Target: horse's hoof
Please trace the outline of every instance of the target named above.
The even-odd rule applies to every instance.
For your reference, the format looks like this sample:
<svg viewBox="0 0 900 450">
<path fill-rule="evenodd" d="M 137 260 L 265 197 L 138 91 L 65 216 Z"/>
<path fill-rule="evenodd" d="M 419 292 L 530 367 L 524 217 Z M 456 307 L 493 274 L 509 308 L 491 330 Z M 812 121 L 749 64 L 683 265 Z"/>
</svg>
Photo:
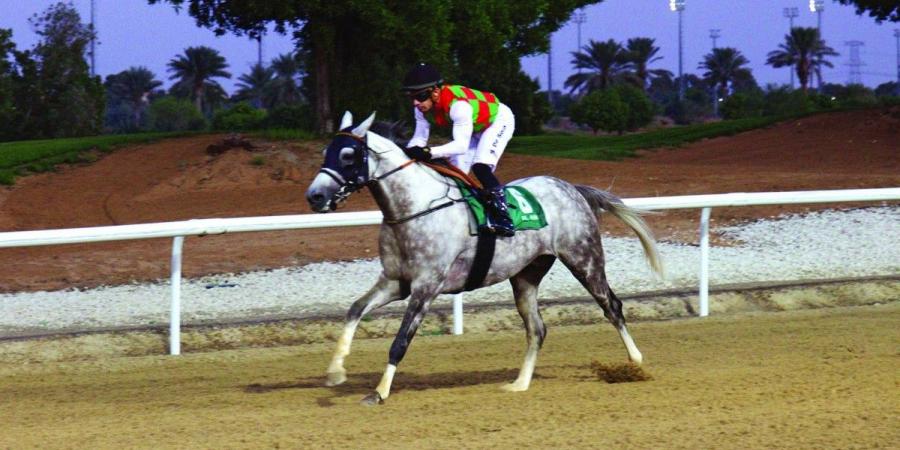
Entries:
<svg viewBox="0 0 900 450">
<path fill-rule="evenodd" d="M 377 391 L 373 391 L 373 392 L 364 397 L 360 402 L 361 405 L 369 406 L 373 406 L 385 403 L 381 396 Z"/>
<path fill-rule="evenodd" d="M 346 371 L 342 371 L 338 372 L 327 372 L 326 386 L 336 386 L 341 384 L 345 382 L 347 378 L 346 375 Z"/>
<path fill-rule="evenodd" d="M 513 383 L 509 383 L 502 386 L 501 387 L 502 390 L 508 392 L 521 392 L 526 391 L 528 388 L 527 384 L 514 382 Z"/>
</svg>

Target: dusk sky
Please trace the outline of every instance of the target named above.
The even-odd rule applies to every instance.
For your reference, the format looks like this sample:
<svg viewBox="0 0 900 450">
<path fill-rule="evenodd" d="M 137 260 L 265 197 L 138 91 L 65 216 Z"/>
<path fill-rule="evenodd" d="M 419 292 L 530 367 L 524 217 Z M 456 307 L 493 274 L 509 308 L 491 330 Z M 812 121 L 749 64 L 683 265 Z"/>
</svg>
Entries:
<svg viewBox="0 0 900 450">
<path fill-rule="evenodd" d="M 165 64 L 189 46 L 206 45 L 219 50 L 230 65 L 232 79 L 220 81 L 229 92 L 233 92 L 237 76 L 248 71 L 257 58 L 257 43 L 244 37 L 225 36 L 217 37 L 210 30 L 196 27 L 194 20 L 184 10 L 179 14 L 168 4 L 147 5 L 146 0 L 96 0 L 99 43 L 97 51 L 97 72 L 103 76 L 122 71 L 131 66 L 145 65 L 170 87 Z M 698 64 L 711 47 L 710 29 L 721 29 L 717 46 L 738 48 L 750 61 L 750 66 L 759 83 L 789 83 L 788 69 L 774 69 L 764 64 L 767 53 L 783 42 L 789 26 L 782 12 L 785 7 L 797 7 L 799 15 L 794 21 L 795 26 L 816 26 L 816 14 L 809 11 L 807 0 L 687 0 L 684 13 L 684 73 L 699 73 Z M 825 82 L 847 83 L 850 75 L 850 51 L 845 42 L 854 40 L 865 42 L 860 51 L 862 82 L 870 87 L 896 80 L 897 49 L 893 30 L 900 28 L 900 24 L 887 22 L 878 24 L 869 16 L 857 16 L 853 8 L 826 0 L 822 21 L 823 36 L 828 44 L 841 54 L 832 60 L 835 67 L 824 72 Z M 678 15 L 668 9 L 668 0 L 608 0 L 585 9 L 586 21 L 581 28 L 581 41 L 614 39 L 623 43 L 633 36 L 655 38 L 664 58 L 652 67 L 667 69 L 677 74 L 678 54 Z M 38 40 L 27 19 L 57 2 L 53 0 L 0 0 L 0 28 L 13 28 L 13 38 L 19 49 L 31 48 Z M 557 90 L 571 73 L 571 52 L 577 49 L 577 25 L 572 22 L 553 35 L 553 87 Z M 263 58 L 267 61 L 294 48 L 290 37 L 272 33 L 263 40 Z M 547 54 L 523 58 L 523 69 L 547 88 Z M 73 0 L 73 4 L 87 23 L 90 19 L 90 0 Z"/>
</svg>

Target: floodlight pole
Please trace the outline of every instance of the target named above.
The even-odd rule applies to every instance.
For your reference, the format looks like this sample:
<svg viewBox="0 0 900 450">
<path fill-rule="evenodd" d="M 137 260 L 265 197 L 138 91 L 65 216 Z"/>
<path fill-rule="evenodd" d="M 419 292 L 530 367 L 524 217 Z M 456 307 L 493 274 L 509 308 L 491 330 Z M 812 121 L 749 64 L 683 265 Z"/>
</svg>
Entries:
<svg viewBox="0 0 900 450">
<path fill-rule="evenodd" d="M 819 34 L 819 38 L 823 40 L 822 27 L 822 14 L 825 8 L 824 4 L 824 0 L 810 0 L 809 5 L 810 11 L 817 13 L 817 30 Z M 818 84 L 818 89 L 821 93 L 822 86 L 821 63 L 821 59 L 817 59 L 817 63 L 816 72 Z"/>
<path fill-rule="evenodd" d="M 824 0 L 809 0 L 809 8 L 811 12 L 817 13 L 817 28 L 820 32 L 821 37 L 822 16 L 822 12 L 823 14 L 825 8 L 824 4 Z"/>
<path fill-rule="evenodd" d="M 581 27 L 586 21 L 586 14 L 582 11 L 578 10 L 580 11 L 573 15 L 573 20 L 577 25 L 577 44 L 578 46 L 576 50 L 577 52 L 581 51 L 582 44 L 581 33 Z M 579 74 L 581 71 L 580 67 L 577 69 Z"/>
<path fill-rule="evenodd" d="M 552 111 L 553 107 L 552 84 L 552 33 L 549 40 L 547 56 L 547 96 L 548 102 Z"/>
<path fill-rule="evenodd" d="M 683 11 L 685 8 L 685 4 L 686 0 L 670 0 L 670 10 L 678 12 L 678 37 L 679 59 L 678 65 L 679 85 L 679 101 L 683 101 L 685 93 L 685 84 L 683 74 Z"/>
<path fill-rule="evenodd" d="M 90 44 L 91 64 L 91 77 L 96 76 L 95 42 L 96 40 L 96 28 L 95 5 L 95 0 L 91 0 L 90 6 L 91 24 L 91 32 L 92 32 Z"/>
<path fill-rule="evenodd" d="M 793 19 L 799 15 L 798 8 L 794 7 L 788 8 L 783 8 L 783 16 L 789 19 L 789 36 L 794 27 Z M 792 63 L 790 70 L 790 83 L 792 90 L 794 87 L 794 66 Z"/>
<path fill-rule="evenodd" d="M 895 29 L 894 34 L 896 41 L 896 50 L 897 56 L 896 54 L 897 76 L 897 84 L 895 87 L 895 95 L 900 96 L 900 29 Z"/>
<path fill-rule="evenodd" d="M 713 113 L 716 118 L 719 114 L 718 109 L 719 98 L 718 97 L 719 93 L 717 89 L 717 83 L 714 79 L 711 91 L 712 91 Z M 710 37 L 712 40 L 713 48 L 712 46 L 714 52 L 717 47 L 717 40 L 721 35 L 721 29 L 710 29 Z"/>
<path fill-rule="evenodd" d="M 262 42 L 262 34 L 261 34 L 257 37 L 258 49 L 258 64 L 261 68 L 262 66 L 263 57 Z"/>
<path fill-rule="evenodd" d="M 717 48 L 717 39 L 721 36 L 720 29 L 710 29 L 710 36 L 712 40 L 712 48 L 715 49 Z"/>
</svg>

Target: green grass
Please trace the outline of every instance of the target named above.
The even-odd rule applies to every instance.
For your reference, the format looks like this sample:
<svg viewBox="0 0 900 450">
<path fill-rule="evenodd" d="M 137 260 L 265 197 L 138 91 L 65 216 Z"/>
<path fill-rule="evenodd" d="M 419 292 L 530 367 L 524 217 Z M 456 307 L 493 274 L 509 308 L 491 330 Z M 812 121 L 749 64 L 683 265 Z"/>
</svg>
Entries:
<svg viewBox="0 0 900 450">
<path fill-rule="evenodd" d="M 767 126 L 788 119 L 784 117 L 759 117 L 704 124 L 681 126 L 619 136 L 597 136 L 577 134 L 553 133 L 542 135 L 517 137 L 510 142 L 509 151 L 517 154 L 591 160 L 620 160 L 624 158 L 636 156 L 636 150 L 680 146 L 684 144 L 714 137 L 727 136 Z"/>
<path fill-rule="evenodd" d="M 51 171 L 59 164 L 68 163 L 91 162 L 97 157 L 87 152 L 95 149 L 107 153 L 117 147 L 150 142 L 165 138 L 181 136 L 191 133 L 179 132 L 160 133 L 149 133 L 94 136 L 86 137 L 6 142 L 0 143 L 0 184 L 13 185 L 16 176 L 31 173 Z"/>
</svg>

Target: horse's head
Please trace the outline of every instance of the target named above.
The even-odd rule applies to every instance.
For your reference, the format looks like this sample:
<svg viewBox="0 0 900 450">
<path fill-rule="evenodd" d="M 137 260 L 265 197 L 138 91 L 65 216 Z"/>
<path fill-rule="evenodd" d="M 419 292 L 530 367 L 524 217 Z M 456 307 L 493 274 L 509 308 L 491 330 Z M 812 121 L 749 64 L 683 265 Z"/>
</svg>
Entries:
<svg viewBox="0 0 900 450">
<path fill-rule="evenodd" d="M 355 128 L 352 123 L 352 115 L 349 111 L 344 114 L 341 122 L 339 131 L 324 151 L 324 162 L 318 174 L 308 189 L 306 195 L 311 208 L 318 212 L 327 212 L 332 211 L 342 202 L 354 192 L 362 188 L 369 180 L 368 148 L 366 134 L 375 117 L 375 112 Z"/>
</svg>

